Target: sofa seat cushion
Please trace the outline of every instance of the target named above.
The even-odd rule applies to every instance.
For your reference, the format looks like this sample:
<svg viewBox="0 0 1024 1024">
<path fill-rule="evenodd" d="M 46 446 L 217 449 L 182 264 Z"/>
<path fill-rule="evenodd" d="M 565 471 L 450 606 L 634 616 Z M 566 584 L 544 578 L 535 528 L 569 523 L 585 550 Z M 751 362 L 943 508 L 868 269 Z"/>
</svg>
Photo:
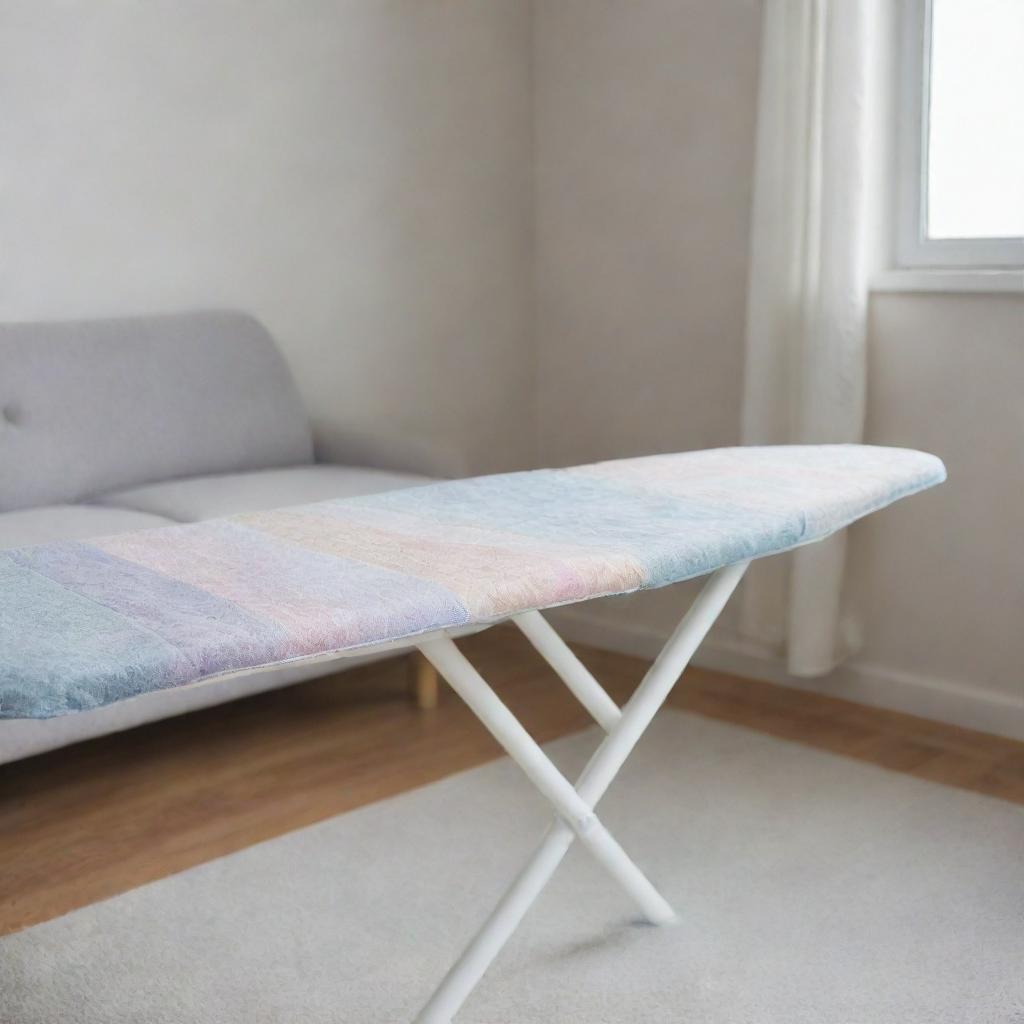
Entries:
<svg viewBox="0 0 1024 1024">
<path fill-rule="evenodd" d="M 127 509 L 78 505 L 54 505 L 0 513 L 0 549 L 57 541 L 75 540 L 120 533 L 147 528 L 170 525 L 172 520 L 155 514 Z"/>
<path fill-rule="evenodd" d="M 329 465 L 311 465 L 272 470 L 194 477 L 143 486 L 104 495 L 95 500 L 102 505 L 126 509 L 188 522 L 286 506 L 383 492 L 433 482 L 429 477 L 366 468 Z"/>
</svg>

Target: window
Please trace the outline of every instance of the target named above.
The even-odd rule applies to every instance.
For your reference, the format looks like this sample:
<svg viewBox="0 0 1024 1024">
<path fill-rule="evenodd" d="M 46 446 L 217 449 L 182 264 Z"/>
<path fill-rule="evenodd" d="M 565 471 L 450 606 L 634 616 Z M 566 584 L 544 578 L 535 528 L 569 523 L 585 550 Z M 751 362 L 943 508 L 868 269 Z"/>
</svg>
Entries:
<svg viewBox="0 0 1024 1024">
<path fill-rule="evenodd" d="M 900 120 L 900 194 L 896 251 L 898 262 L 905 267 L 1021 268 L 1024 264 L 1024 0 L 908 0 L 902 66 L 904 78 Z"/>
</svg>

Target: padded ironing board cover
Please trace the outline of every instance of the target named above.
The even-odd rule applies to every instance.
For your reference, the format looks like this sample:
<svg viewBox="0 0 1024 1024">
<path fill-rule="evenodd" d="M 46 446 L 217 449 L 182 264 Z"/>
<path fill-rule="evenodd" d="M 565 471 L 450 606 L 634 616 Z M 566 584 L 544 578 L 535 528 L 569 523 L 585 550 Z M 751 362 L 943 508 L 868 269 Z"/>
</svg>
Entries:
<svg viewBox="0 0 1024 1024">
<path fill-rule="evenodd" d="M 773 554 L 825 537 L 853 521 L 946 478 L 939 458 L 906 449 L 848 445 L 718 449 L 613 461 L 578 467 L 489 476 L 99 538 L 0 551 L 0 718 L 44 718 L 89 709 L 158 689 L 186 685 L 209 677 L 390 643 L 433 631 L 498 621 L 520 612 L 673 584 L 734 563 Z"/>
</svg>

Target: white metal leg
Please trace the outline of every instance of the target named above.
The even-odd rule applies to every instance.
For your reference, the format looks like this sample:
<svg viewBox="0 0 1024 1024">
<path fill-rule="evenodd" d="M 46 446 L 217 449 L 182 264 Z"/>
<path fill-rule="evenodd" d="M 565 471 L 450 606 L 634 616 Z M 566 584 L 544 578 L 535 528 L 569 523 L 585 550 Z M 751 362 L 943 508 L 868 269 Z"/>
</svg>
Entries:
<svg viewBox="0 0 1024 1024">
<path fill-rule="evenodd" d="M 538 611 L 534 610 L 515 616 L 512 620 L 603 729 L 607 733 L 620 720 L 621 711 L 565 642 Z"/>
<path fill-rule="evenodd" d="M 544 752 L 450 639 L 443 638 L 422 643 L 421 650 L 519 765 L 541 793 L 597 859 L 634 899 L 651 923 L 663 923 L 673 918 L 674 912 L 623 850 L 595 815 L 592 808 L 552 763 Z"/>
<path fill-rule="evenodd" d="M 661 924 L 672 918 L 672 911 L 593 815 L 593 809 L 622 766 L 737 585 L 748 565 L 744 563 L 722 569 L 712 575 L 598 748 L 573 789 L 450 641 L 432 641 L 421 648 L 557 809 L 560 815 L 549 829 L 537 850 L 417 1017 L 417 1024 L 448 1024 L 540 894 L 577 835 L 640 903 L 651 920 Z M 580 698 L 594 715 L 603 702 L 593 700 L 593 689 L 564 658 L 564 652 L 550 639 L 548 623 L 546 630 L 529 621 L 525 633 L 563 678 L 572 675 L 579 691 L 589 696 Z M 649 914 L 658 906 L 645 907 L 640 893 L 653 893 L 664 913 Z M 604 835 L 596 844 L 591 839 L 595 827 Z M 592 686 L 601 689 L 587 672 Z M 645 885 L 637 888 L 638 875 Z"/>
</svg>

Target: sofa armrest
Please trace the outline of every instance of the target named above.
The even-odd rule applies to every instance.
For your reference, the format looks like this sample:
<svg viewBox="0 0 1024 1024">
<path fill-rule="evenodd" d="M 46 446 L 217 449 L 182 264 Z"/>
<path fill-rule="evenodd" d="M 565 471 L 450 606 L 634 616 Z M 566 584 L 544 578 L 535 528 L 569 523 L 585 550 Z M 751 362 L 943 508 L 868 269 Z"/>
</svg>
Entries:
<svg viewBox="0 0 1024 1024">
<path fill-rule="evenodd" d="M 415 473 L 438 478 L 460 478 L 470 475 L 471 471 L 466 453 L 447 442 L 429 436 L 378 431 L 361 431 L 330 422 L 315 420 L 313 426 L 316 462 L 369 467 L 397 472 Z"/>
</svg>

